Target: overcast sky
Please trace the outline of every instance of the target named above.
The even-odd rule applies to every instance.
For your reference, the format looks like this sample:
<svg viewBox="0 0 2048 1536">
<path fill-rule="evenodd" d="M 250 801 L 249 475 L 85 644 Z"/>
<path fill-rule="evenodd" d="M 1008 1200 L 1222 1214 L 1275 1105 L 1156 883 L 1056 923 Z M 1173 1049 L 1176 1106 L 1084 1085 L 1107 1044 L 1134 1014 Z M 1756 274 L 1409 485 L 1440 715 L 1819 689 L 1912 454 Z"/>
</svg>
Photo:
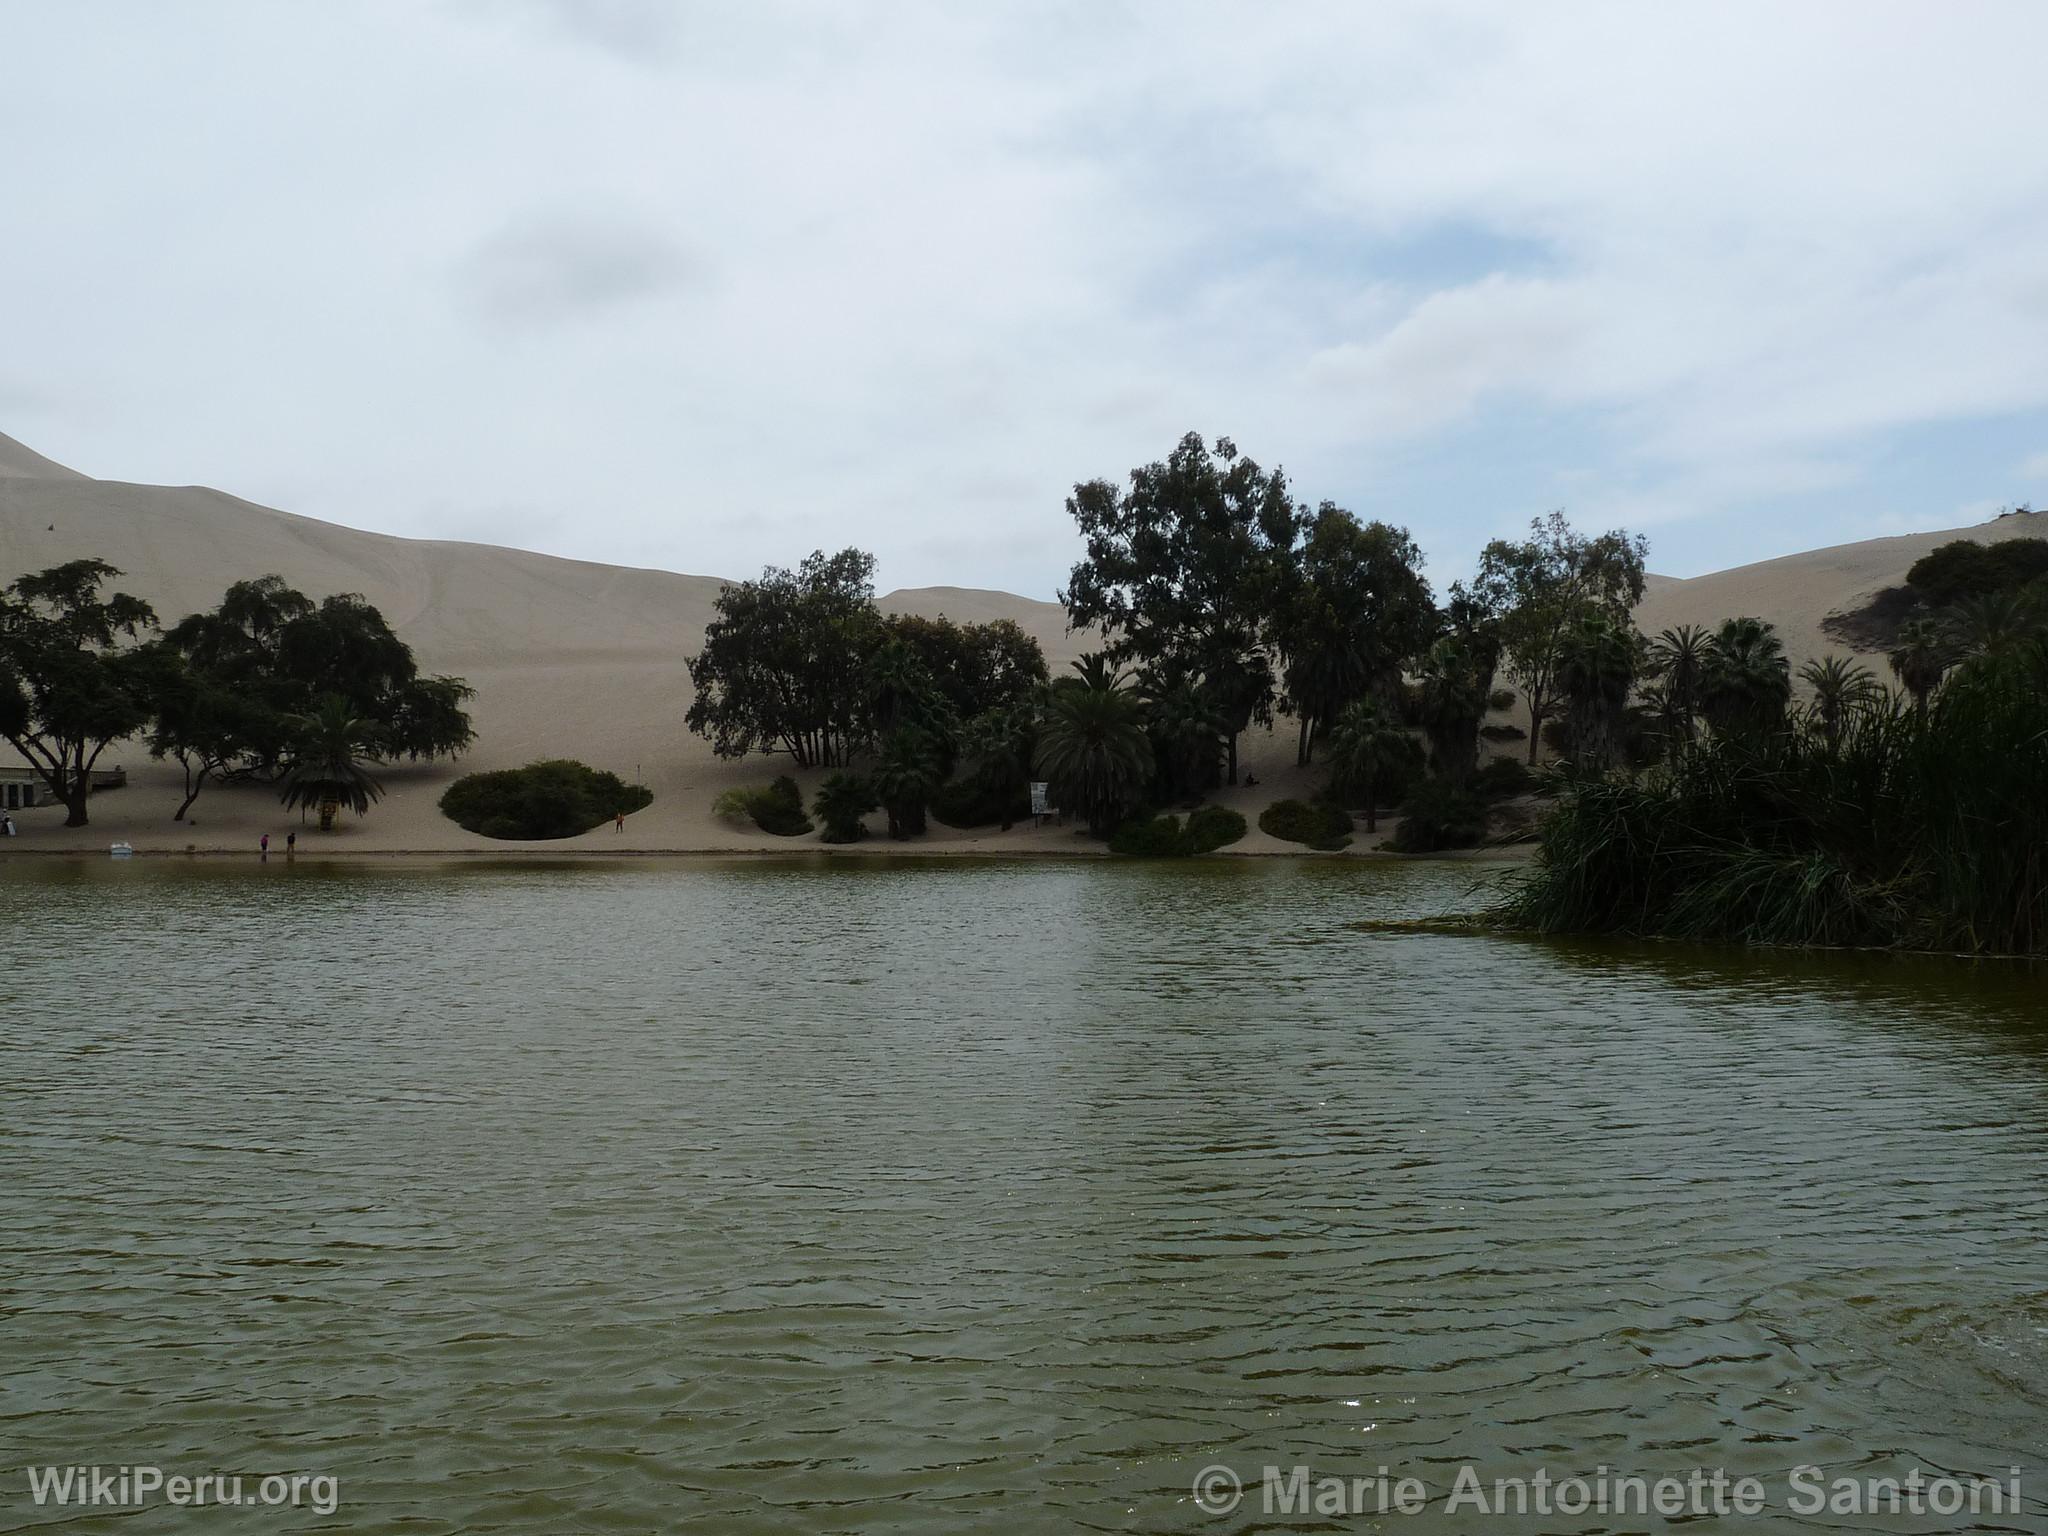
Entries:
<svg viewBox="0 0 2048 1536">
<path fill-rule="evenodd" d="M 216 485 L 271 505 L 359 526 L 730 576 L 852 541 L 879 553 L 883 587 L 948 582 L 1051 596 L 1077 551 L 1061 501 L 1075 479 L 1122 474 L 1196 428 L 1288 469 L 1300 494 L 1410 526 L 1442 582 L 1465 571 L 1481 542 L 1551 508 L 1648 532 L 1654 569 L 1685 575 L 1819 544 L 1982 519 L 2003 503 L 2048 502 L 2048 14 L 2041 3 L 1561 4 L 703 4 L 607 0 L 35 4 L 1 3 L 0 430 L 98 477 Z"/>
</svg>

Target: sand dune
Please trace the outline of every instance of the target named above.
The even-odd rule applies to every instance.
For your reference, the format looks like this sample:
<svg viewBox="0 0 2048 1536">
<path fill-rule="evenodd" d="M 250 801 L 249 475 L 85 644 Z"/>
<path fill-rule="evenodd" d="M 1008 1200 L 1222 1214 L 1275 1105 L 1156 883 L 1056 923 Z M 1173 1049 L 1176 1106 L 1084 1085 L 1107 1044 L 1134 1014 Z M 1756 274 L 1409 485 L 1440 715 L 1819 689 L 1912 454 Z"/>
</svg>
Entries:
<svg viewBox="0 0 2048 1536">
<path fill-rule="evenodd" d="M 700 646 L 720 579 L 604 565 L 485 545 L 388 537 L 272 510 L 211 489 L 92 480 L 0 434 L 0 579 L 88 555 L 106 559 L 125 572 L 118 585 L 151 601 L 167 621 L 215 604 L 230 581 L 275 572 L 312 596 L 356 590 L 383 610 L 429 671 L 462 674 L 476 687 L 477 746 L 457 767 L 399 768 L 388 775 L 389 797 L 366 817 L 312 843 L 339 850 L 506 848 L 457 829 L 434 805 L 453 774 L 566 754 L 647 782 L 657 799 L 619 835 L 605 827 L 568 846 L 610 849 L 748 849 L 789 844 L 722 824 L 708 809 L 720 789 L 783 771 L 780 757 L 721 763 L 681 722 L 691 696 L 685 661 Z M 1830 648 L 1818 627 L 1825 614 L 1900 579 L 1912 561 L 1957 531 L 1846 545 L 1683 581 L 1655 580 L 1640 615 L 1646 629 L 1752 612 L 1779 624 L 1796 659 Z M 130 769 L 131 786 L 95 798 L 91 827 L 67 833 L 55 808 L 24 813 L 17 847 L 100 847 L 120 837 L 142 848 L 248 848 L 263 829 L 280 836 L 289 823 L 267 791 L 208 789 L 187 827 L 171 823 L 176 772 L 129 743 L 108 755 Z M 1059 605 L 983 589 L 934 587 L 887 593 L 883 609 L 973 622 L 1010 617 L 1039 639 L 1056 669 L 1080 653 Z M 1303 787 L 1284 722 L 1279 735 L 1253 734 L 1243 758 L 1263 783 L 1225 798 L 1245 811 Z M 932 851 L 988 847 L 1075 849 L 1071 829 L 1021 830 L 1001 839 L 934 828 Z M 2048 529 L 2048 517 L 2013 517 L 1965 532 L 1989 539 Z M 1286 850 L 1253 831 L 1244 851 Z"/>
</svg>

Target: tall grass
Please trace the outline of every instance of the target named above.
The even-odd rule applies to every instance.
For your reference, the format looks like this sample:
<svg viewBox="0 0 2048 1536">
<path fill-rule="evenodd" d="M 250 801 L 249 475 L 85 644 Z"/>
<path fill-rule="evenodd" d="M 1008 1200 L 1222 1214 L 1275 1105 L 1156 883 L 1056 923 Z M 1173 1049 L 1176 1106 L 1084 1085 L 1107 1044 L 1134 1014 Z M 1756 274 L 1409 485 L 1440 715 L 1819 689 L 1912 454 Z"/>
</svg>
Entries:
<svg viewBox="0 0 2048 1536">
<path fill-rule="evenodd" d="M 1540 831 L 1538 862 L 1512 893 L 1503 915 L 1514 924 L 1552 932 L 1597 932 L 1784 945 L 1865 945 L 2023 954 L 2048 953 L 2048 658 L 2035 649 L 1977 660 L 1956 673 L 1923 715 L 1888 702 L 1857 710 L 1832 747 L 1816 729 L 1794 729 L 1759 740 L 1726 735 L 1686 749 L 1676 762 L 1639 777 L 1591 776 L 1571 779 Z"/>
</svg>

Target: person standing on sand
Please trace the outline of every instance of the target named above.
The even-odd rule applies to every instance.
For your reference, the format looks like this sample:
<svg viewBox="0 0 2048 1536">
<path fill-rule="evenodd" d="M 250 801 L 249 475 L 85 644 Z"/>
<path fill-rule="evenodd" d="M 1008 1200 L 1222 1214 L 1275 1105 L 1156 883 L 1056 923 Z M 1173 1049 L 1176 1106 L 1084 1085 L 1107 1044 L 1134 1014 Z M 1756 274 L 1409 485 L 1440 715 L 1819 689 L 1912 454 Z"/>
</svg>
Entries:
<svg viewBox="0 0 2048 1536">
<path fill-rule="evenodd" d="M 295 830 L 287 833 L 286 850 L 288 859 L 295 855 L 296 835 Z"/>
<path fill-rule="evenodd" d="M 259 852 L 261 857 L 266 860 L 270 840 L 269 835 L 266 831 L 259 837 Z"/>
<path fill-rule="evenodd" d="M 0 814 L 0 831 L 4 831 L 4 835 L 11 838 L 17 835 L 15 824 L 10 814 Z"/>
<path fill-rule="evenodd" d="M 623 832 L 625 813 L 622 808 L 616 812 L 615 819 L 615 835 Z"/>
</svg>

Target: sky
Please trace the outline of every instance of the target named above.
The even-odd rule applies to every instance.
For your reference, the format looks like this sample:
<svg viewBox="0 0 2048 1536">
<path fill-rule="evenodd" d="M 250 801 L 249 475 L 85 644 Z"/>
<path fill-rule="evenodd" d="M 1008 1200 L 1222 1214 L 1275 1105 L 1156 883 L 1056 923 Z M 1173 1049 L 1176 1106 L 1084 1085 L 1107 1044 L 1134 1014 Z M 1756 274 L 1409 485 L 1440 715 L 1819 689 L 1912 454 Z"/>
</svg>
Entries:
<svg viewBox="0 0 2048 1536">
<path fill-rule="evenodd" d="M 346 5 L 1 0 L 0 431 L 99 478 L 218 486 L 262 503 L 361 527 L 732 577 L 854 542 L 878 554 L 880 586 L 964 584 L 1051 598 L 1079 550 L 1063 501 L 1073 484 L 1162 457 L 1191 429 L 1286 470 L 1299 495 L 1409 527 L 1440 585 L 1468 571 L 1481 545 L 1548 510 L 1649 535 L 1652 570 L 1684 576 L 1824 544 L 1983 520 L 2005 505 L 2048 504 L 2048 16 L 2039 3 L 1237 3 L 684 4 L 674 0 L 362 0 Z"/>
</svg>

